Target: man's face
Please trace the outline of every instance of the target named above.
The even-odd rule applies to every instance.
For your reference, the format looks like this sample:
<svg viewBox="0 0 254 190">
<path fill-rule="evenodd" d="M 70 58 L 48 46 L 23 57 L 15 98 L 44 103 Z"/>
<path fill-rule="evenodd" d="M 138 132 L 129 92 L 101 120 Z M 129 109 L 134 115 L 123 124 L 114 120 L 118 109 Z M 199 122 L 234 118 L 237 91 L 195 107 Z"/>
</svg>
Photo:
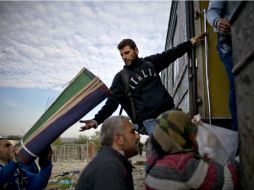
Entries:
<svg viewBox="0 0 254 190">
<path fill-rule="evenodd" d="M 118 51 L 120 51 L 120 54 L 123 60 L 126 65 L 131 65 L 134 59 L 135 60 L 138 56 L 138 50 L 137 48 L 133 49 L 128 46 L 126 46 Z"/>
<path fill-rule="evenodd" d="M 0 140 L 0 160 L 4 162 L 7 162 L 12 159 L 13 151 L 14 151 L 13 146 L 8 140 L 4 139 L 5 140 Z"/>
<path fill-rule="evenodd" d="M 123 139 L 122 149 L 124 152 L 126 157 L 129 158 L 130 158 L 138 153 L 139 149 L 138 146 L 140 138 L 139 134 L 134 130 L 133 125 L 128 120 L 124 120 L 125 130 L 124 128 Z"/>
</svg>

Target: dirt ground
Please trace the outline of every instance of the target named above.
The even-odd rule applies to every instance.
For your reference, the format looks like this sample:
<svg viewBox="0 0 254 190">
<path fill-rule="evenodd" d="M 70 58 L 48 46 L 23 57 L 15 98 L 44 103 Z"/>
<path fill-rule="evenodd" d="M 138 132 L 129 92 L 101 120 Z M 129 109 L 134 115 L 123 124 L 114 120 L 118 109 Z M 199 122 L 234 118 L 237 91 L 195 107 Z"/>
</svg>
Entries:
<svg viewBox="0 0 254 190">
<path fill-rule="evenodd" d="M 134 167 L 133 173 L 134 189 L 137 190 L 144 190 L 144 186 L 145 170 L 145 165 L 143 164 L 139 165 L 134 165 L 135 169 Z"/>
</svg>

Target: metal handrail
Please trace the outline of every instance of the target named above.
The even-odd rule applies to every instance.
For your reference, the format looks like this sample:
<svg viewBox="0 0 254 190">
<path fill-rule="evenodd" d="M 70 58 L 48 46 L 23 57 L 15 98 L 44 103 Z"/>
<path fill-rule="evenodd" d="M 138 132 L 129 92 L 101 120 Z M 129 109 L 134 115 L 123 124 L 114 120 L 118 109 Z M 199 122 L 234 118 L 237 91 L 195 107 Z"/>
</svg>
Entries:
<svg viewBox="0 0 254 190">
<path fill-rule="evenodd" d="M 208 108 L 209 122 L 211 125 L 211 117 L 212 119 L 211 112 L 211 108 L 210 91 L 209 79 L 208 68 L 208 38 L 209 37 L 205 36 L 205 58 L 206 74 L 206 84 L 207 94 Z M 208 10 L 204 9 L 204 32 L 207 32 L 207 27 L 206 23 L 207 17 L 207 11 Z"/>
<path fill-rule="evenodd" d="M 211 124 L 212 115 L 211 112 L 211 107 L 210 90 L 209 80 L 208 67 L 208 38 L 209 37 L 205 36 L 205 62 L 206 78 L 206 85 L 207 97 L 208 107 L 208 111 L 209 123 Z M 204 32 L 207 32 L 207 21 L 206 23 L 207 17 L 207 11 L 205 8 L 202 13 L 201 11 L 200 14 L 204 13 Z"/>
</svg>

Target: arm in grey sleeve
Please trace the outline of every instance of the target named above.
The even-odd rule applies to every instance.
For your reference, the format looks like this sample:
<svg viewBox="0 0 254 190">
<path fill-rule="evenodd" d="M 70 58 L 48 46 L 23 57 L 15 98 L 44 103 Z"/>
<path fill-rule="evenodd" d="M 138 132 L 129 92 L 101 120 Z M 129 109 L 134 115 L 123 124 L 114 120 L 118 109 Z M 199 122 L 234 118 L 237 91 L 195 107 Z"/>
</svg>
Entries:
<svg viewBox="0 0 254 190">
<path fill-rule="evenodd" d="M 217 23 L 220 18 L 223 18 L 223 10 L 225 7 L 225 3 L 228 3 L 225 1 L 210 1 L 209 6 L 207 12 L 207 20 L 210 25 L 215 29 L 217 28 Z M 215 30 L 216 32 L 219 30 Z"/>
</svg>

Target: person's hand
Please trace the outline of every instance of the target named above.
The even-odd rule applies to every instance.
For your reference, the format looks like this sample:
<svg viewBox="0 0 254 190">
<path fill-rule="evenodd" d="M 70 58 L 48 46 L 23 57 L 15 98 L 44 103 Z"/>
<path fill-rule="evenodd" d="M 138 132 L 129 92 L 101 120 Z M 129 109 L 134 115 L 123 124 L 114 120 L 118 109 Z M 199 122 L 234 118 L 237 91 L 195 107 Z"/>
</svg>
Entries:
<svg viewBox="0 0 254 190">
<path fill-rule="evenodd" d="M 218 20 L 217 23 L 217 27 L 221 32 L 225 33 L 229 33 L 231 30 L 231 25 L 230 24 L 226 19 L 222 18 Z"/>
<path fill-rule="evenodd" d="M 81 129 L 78 131 L 83 131 L 93 128 L 97 128 L 97 121 L 93 120 L 80 120 L 80 123 L 84 123 L 85 125 L 79 128 Z"/>
<path fill-rule="evenodd" d="M 204 154 L 203 157 L 204 160 L 210 160 L 210 156 L 209 158 L 208 154 Z"/>
<path fill-rule="evenodd" d="M 53 151 L 50 145 L 47 150 L 47 160 L 51 160 L 50 161 L 52 160 Z"/>
<path fill-rule="evenodd" d="M 191 38 L 190 40 L 193 45 L 195 45 L 200 42 L 204 40 L 206 38 L 204 37 L 208 35 L 208 33 L 207 32 L 203 32 Z"/>
<path fill-rule="evenodd" d="M 10 160 L 12 160 L 16 162 L 15 157 L 15 152 L 13 151 L 9 154 L 10 156 L 9 155 Z"/>
<path fill-rule="evenodd" d="M 10 154 L 10 160 L 14 161 L 16 164 L 17 161 L 16 148 L 13 147 L 13 149 L 11 153 Z"/>
<path fill-rule="evenodd" d="M 44 166 L 48 165 L 48 163 L 52 160 L 52 156 L 53 152 L 51 146 L 48 147 L 44 150 L 42 151 L 39 157 L 39 165 L 40 167 L 44 167 Z"/>
</svg>

